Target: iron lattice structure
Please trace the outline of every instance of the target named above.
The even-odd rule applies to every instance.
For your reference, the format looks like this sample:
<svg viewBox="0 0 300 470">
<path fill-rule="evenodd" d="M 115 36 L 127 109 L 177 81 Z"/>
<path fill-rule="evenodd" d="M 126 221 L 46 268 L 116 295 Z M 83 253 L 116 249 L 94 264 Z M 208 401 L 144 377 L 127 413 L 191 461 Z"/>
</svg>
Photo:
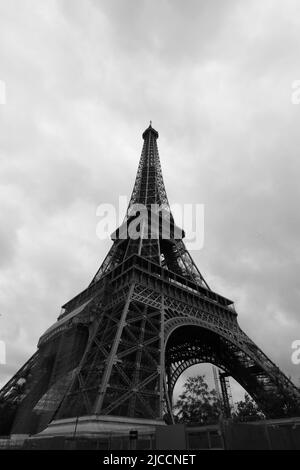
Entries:
<svg viewBox="0 0 300 470">
<path fill-rule="evenodd" d="M 114 242 L 108 254 L 89 286 L 64 306 L 58 320 L 40 338 L 37 351 L 0 392 L 0 434 L 37 433 L 42 430 L 53 420 L 91 415 L 128 417 L 157 420 L 172 419 L 172 395 L 175 384 L 181 373 L 191 365 L 206 362 L 214 364 L 222 370 L 225 376 L 232 376 L 247 390 L 268 417 L 291 416 L 299 413 L 300 394 L 298 389 L 239 327 L 233 302 L 211 290 L 186 249 L 183 241 L 184 232 L 176 227 L 170 209 L 163 181 L 157 145 L 158 133 L 150 126 L 143 134 L 144 144 L 133 191 L 124 223 L 113 235 Z M 168 239 L 163 236 L 160 221 L 156 224 L 155 236 L 150 237 L 141 222 L 139 238 L 120 237 L 120 233 L 134 218 L 134 204 L 143 204 L 151 218 L 153 203 L 163 207 L 162 218 L 168 214 L 172 229 Z"/>
</svg>

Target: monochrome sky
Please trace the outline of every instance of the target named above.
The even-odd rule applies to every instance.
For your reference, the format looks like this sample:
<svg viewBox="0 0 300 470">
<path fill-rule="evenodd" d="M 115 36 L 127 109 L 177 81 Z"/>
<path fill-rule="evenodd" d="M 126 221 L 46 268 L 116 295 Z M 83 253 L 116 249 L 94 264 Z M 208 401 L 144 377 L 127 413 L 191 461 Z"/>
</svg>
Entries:
<svg viewBox="0 0 300 470">
<path fill-rule="evenodd" d="M 299 239 L 300 161 L 300 106 L 291 103 L 292 83 L 300 78 L 300 4 L 298 0 L 168 0 L 0 0 L 0 79 L 6 84 L 6 104 L 0 104 L 0 339 L 6 342 L 7 365 L 0 365 L 0 384 L 4 383 L 34 353 L 39 336 L 57 319 L 61 305 L 87 286 L 105 256 L 111 242 L 98 240 L 96 209 L 100 203 L 117 203 L 119 195 L 130 195 L 134 181 L 142 145 L 141 135 L 151 119 L 160 136 L 158 142 L 166 189 L 171 203 L 205 203 L 205 242 L 202 250 L 191 253 L 212 289 L 235 300 L 240 326 L 299 386 L 300 366 L 291 363 L 291 343 L 300 337 Z"/>
</svg>

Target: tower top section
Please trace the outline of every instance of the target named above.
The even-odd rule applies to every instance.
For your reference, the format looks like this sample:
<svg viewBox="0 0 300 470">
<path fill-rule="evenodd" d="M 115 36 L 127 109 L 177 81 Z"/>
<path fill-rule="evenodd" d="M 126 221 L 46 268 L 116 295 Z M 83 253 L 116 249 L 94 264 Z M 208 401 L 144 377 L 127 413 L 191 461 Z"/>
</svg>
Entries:
<svg viewBox="0 0 300 470">
<path fill-rule="evenodd" d="M 142 136 L 145 141 L 147 137 L 151 135 L 152 136 L 156 139 L 160 136 L 159 135 L 157 131 L 152 127 L 152 121 L 150 121 L 149 127 L 143 132 Z"/>
</svg>

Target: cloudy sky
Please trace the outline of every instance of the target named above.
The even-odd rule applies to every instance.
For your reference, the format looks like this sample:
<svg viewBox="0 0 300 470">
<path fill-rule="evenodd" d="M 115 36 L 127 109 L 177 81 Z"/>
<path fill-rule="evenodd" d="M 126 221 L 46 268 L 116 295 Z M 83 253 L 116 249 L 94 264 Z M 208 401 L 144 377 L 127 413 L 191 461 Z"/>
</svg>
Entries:
<svg viewBox="0 0 300 470">
<path fill-rule="evenodd" d="M 0 365 L 0 383 L 4 383 L 35 350 L 39 335 L 56 320 L 62 304 L 87 286 L 110 246 L 110 240 L 102 241 L 96 237 L 96 207 L 103 202 L 116 203 L 119 195 L 130 195 L 142 146 L 141 134 L 151 119 L 160 136 L 158 143 L 167 191 L 171 203 L 205 203 L 205 243 L 203 249 L 191 254 L 213 289 L 235 301 L 241 327 L 299 385 L 300 366 L 291 363 L 291 343 L 300 337 L 299 241 L 300 159 L 300 106 L 291 103 L 292 83 L 300 78 L 300 0 L 168 0 L 0 0 L 0 79 L 6 85 L 6 104 L 0 104 L 0 339 L 7 343 L 7 365 Z"/>
</svg>

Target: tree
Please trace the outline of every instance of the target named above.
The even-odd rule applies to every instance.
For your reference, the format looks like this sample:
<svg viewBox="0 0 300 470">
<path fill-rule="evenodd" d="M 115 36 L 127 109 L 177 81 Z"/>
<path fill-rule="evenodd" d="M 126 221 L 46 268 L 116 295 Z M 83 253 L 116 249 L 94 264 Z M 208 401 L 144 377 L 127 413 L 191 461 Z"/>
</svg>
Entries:
<svg viewBox="0 0 300 470">
<path fill-rule="evenodd" d="M 236 421 L 245 422 L 261 420 L 265 418 L 264 414 L 262 413 L 256 404 L 246 392 L 243 400 L 236 403 L 236 409 L 233 413 L 233 419 Z"/>
<path fill-rule="evenodd" d="M 174 409 L 177 410 L 177 418 L 178 422 L 204 424 L 212 424 L 217 423 L 221 412 L 221 404 L 217 397 L 217 394 L 215 390 L 210 390 L 205 380 L 205 375 L 200 375 L 188 378 L 184 385 L 184 390 L 177 401 Z"/>
</svg>

